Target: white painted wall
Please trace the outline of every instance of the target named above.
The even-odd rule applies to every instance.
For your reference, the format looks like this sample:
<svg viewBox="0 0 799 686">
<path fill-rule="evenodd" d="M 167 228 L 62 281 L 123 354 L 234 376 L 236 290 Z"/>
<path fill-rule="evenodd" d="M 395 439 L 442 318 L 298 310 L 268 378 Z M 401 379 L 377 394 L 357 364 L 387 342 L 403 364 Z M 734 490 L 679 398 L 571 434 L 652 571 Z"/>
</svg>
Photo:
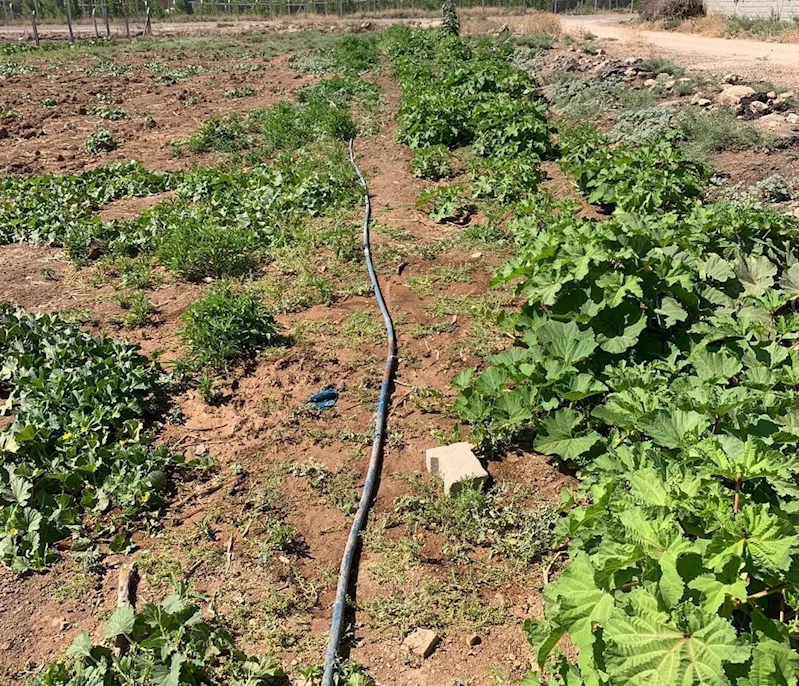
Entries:
<svg viewBox="0 0 799 686">
<path fill-rule="evenodd" d="M 718 13 L 744 16 L 769 18 L 772 14 L 783 20 L 789 20 L 795 17 L 799 19 L 799 0 L 705 0 L 705 7 L 708 14 Z"/>
</svg>

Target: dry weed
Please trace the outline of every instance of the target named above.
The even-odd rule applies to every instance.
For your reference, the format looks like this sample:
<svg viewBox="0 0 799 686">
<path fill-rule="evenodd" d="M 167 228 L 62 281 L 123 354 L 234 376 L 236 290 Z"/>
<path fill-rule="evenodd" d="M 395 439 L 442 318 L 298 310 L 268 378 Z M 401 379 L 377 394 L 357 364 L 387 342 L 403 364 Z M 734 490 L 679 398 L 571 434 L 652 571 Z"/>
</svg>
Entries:
<svg viewBox="0 0 799 686">
<path fill-rule="evenodd" d="M 521 15 L 511 15 L 484 17 L 476 16 L 473 12 L 465 13 L 463 21 L 463 32 L 469 34 L 474 34 L 498 32 L 505 24 L 511 33 L 517 35 L 544 34 L 557 35 L 561 33 L 560 21 L 554 14 L 541 12 Z"/>
</svg>

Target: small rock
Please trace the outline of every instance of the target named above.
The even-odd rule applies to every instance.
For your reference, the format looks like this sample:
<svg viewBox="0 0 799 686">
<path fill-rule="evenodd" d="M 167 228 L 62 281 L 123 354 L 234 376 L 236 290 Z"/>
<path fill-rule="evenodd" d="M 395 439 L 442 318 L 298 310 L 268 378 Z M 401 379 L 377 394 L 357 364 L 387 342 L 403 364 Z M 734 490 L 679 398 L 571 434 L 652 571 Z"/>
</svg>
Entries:
<svg viewBox="0 0 799 686">
<path fill-rule="evenodd" d="M 759 115 L 763 114 L 769 111 L 769 107 L 766 103 L 759 101 L 752 101 L 749 105 L 750 112 L 754 114 Z"/>
<path fill-rule="evenodd" d="M 793 215 L 797 217 L 799 217 L 799 207 L 798 207 L 793 210 Z"/>
<path fill-rule="evenodd" d="M 671 78 L 671 74 L 670 74 L 666 72 L 661 72 L 657 74 L 657 79 L 663 80 L 667 80 Z"/>
<path fill-rule="evenodd" d="M 732 73 L 724 75 L 721 81 L 722 84 L 736 84 L 740 81 L 741 77 L 739 75 Z"/>
<path fill-rule="evenodd" d="M 720 105 L 726 107 L 737 107 L 743 99 L 757 94 L 753 89 L 747 86 L 729 86 L 716 96 L 716 102 Z"/>
<path fill-rule="evenodd" d="M 637 74 L 638 73 L 636 69 L 632 67 L 628 67 L 623 73 L 625 78 L 634 78 Z"/>
<path fill-rule="evenodd" d="M 486 482 L 489 475 L 472 451 L 473 446 L 467 442 L 461 442 L 455 444 L 428 449 L 426 453 L 426 464 L 428 472 L 440 475 L 443 481 L 445 493 L 449 495 L 456 495 L 465 485 L 478 486 Z"/>
<path fill-rule="evenodd" d="M 477 633 L 469 635 L 467 639 L 467 644 L 471 647 L 478 645 L 482 643 L 482 639 Z"/>
<path fill-rule="evenodd" d="M 198 457 L 202 457 L 208 454 L 208 446 L 204 444 L 200 444 L 202 445 L 198 445 L 195 449 L 195 455 Z"/>
<path fill-rule="evenodd" d="M 767 94 L 767 98 L 772 100 L 777 98 L 777 93 L 774 91 L 769 91 Z"/>
<path fill-rule="evenodd" d="M 474 259 L 474 260 L 482 258 L 483 254 L 482 252 L 478 251 L 476 252 L 475 252 L 470 255 L 470 259 Z"/>
<path fill-rule="evenodd" d="M 665 89 L 672 89 L 676 85 L 676 81 L 673 79 L 669 79 L 671 80 L 666 81 L 664 85 Z"/>
<path fill-rule="evenodd" d="M 701 98 L 697 100 L 696 104 L 700 106 L 701 107 L 706 107 L 710 106 L 712 103 L 711 99 L 705 98 Z"/>
<path fill-rule="evenodd" d="M 692 81 L 693 80 L 689 77 L 682 77 L 677 80 L 681 83 L 688 83 Z"/>
<path fill-rule="evenodd" d="M 793 124 L 799 124 L 799 114 L 795 113 L 796 112 L 792 112 L 785 115 L 785 119 L 788 123 Z"/>
<path fill-rule="evenodd" d="M 649 78 L 644 81 L 644 86 L 647 87 L 651 87 L 655 86 L 657 82 L 655 79 Z"/>
<path fill-rule="evenodd" d="M 434 652 L 440 640 L 438 635 L 435 631 L 426 629 L 417 629 L 404 639 L 403 644 L 411 653 L 425 659 Z"/>
<path fill-rule="evenodd" d="M 636 57 L 627 57 L 622 60 L 623 65 L 632 66 L 639 63 L 643 61 L 642 58 Z"/>
</svg>

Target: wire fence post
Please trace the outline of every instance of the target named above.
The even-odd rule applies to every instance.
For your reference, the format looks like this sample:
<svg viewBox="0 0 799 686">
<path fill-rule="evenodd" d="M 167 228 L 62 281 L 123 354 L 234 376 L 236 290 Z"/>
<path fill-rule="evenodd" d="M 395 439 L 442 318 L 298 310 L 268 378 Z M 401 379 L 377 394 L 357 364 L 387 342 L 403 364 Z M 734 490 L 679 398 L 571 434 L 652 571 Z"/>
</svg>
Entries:
<svg viewBox="0 0 799 686">
<path fill-rule="evenodd" d="M 64 0 L 65 13 L 67 25 L 68 26 L 69 38 L 70 43 L 74 43 L 74 38 L 71 13 L 70 0 Z"/>
<path fill-rule="evenodd" d="M 109 19 L 107 5 L 107 0 L 103 0 L 102 5 L 102 12 L 104 24 L 105 26 L 106 38 L 110 38 L 111 34 L 110 29 Z"/>
<path fill-rule="evenodd" d="M 145 24 L 144 35 L 152 37 L 151 16 L 151 10 L 148 2 L 145 2 L 146 19 Z"/>
<path fill-rule="evenodd" d="M 93 23 L 94 27 L 95 39 L 99 40 L 99 32 L 96 14 L 97 9 L 96 6 L 92 8 L 92 15 Z"/>
<path fill-rule="evenodd" d="M 125 30 L 127 39 L 131 38 L 128 14 L 127 10 L 121 1 L 119 1 L 118 6 L 122 15 L 124 19 L 125 25 Z"/>
<path fill-rule="evenodd" d="M 37 15 L 36 9 L 31 10 L 31 17 L 32 27 L 35 44 L 38 47 L 40 44 L 38 31 L 37 24 L 36 13 Z"/>
</svg>

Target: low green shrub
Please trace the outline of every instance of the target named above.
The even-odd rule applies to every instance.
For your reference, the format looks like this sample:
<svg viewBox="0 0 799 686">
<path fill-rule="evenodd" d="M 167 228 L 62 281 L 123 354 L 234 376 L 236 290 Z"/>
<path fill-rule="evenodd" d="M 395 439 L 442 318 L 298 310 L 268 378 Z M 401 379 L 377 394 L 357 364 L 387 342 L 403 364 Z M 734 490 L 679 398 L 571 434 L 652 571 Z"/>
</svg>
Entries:
<svg viewBox="0 0 799 686">
<path fill-rule="evenodd" d="M 88 154 L 95 156 L 113 151 L 118 147 L 118 143 L 111 133 L 106 129 L 99 129 L 88 136 L 84 144 L 84 148 Z"/>
<path fill-rule="evenodd" d="M 431 180 L 438 180 L 451 177 L 453 171 L 450 162 L 450 155 L 448 150 L 445 146 L 439 145 L 426 148 L 417 149 L 410 163 L 410 171 L 414 176 Z"/>
<path fill-rule="evenodd" d="M 222 370 L 230 364 L 245 359 L 278 341 L 277 323 L 261 302 L 251 295 L 235 293 L 228 283 L 220 283 L 212 286 L 205 297 L 191 304 L 182 318 L 182 326 L 179 332 L 187 344 L 189 357 L 199 367 L 208 367 Z"/>
<path fill-rule="evenodd" d="M 164 392 L 164 380 L 159 367 L 142 356 L 136 346 L 122 340 L 91 336 L 58 316 L 32 314 L 8 304 L 0 304 L 0 356 L 4 362 L 0 375 L 0 394 L 7 398 L 5 411 L 14 418 L 0 430 L 0 460 L 0 562 L 17 572 L 41 568 L 55 559 L 54 543 L 65 538 L 87 536 L 111 541 L 114 551 L 126 548 L 127 535 L 143 514 L 157 509 L 163 502 L 167 480 L 163 473 L 180 467 L 182 459 L 162 447 L 152 448 L 147 435 L 148 419 L 155 415 Z"/>
<path fill-rule="evenodd" d="M 219 279 L 238 277 L 251 273 L 258 267 L 262 251 L 252 230 L 238 225 L 227 225 L 210 222 L 206 218 L 188 211 L 176 211 L 158 219 L 165 226 L 159 236 L 155 253 L 160 262 L 169 270 L 187 281 L 198 282 L 207 277 Z"/>
</svg>

